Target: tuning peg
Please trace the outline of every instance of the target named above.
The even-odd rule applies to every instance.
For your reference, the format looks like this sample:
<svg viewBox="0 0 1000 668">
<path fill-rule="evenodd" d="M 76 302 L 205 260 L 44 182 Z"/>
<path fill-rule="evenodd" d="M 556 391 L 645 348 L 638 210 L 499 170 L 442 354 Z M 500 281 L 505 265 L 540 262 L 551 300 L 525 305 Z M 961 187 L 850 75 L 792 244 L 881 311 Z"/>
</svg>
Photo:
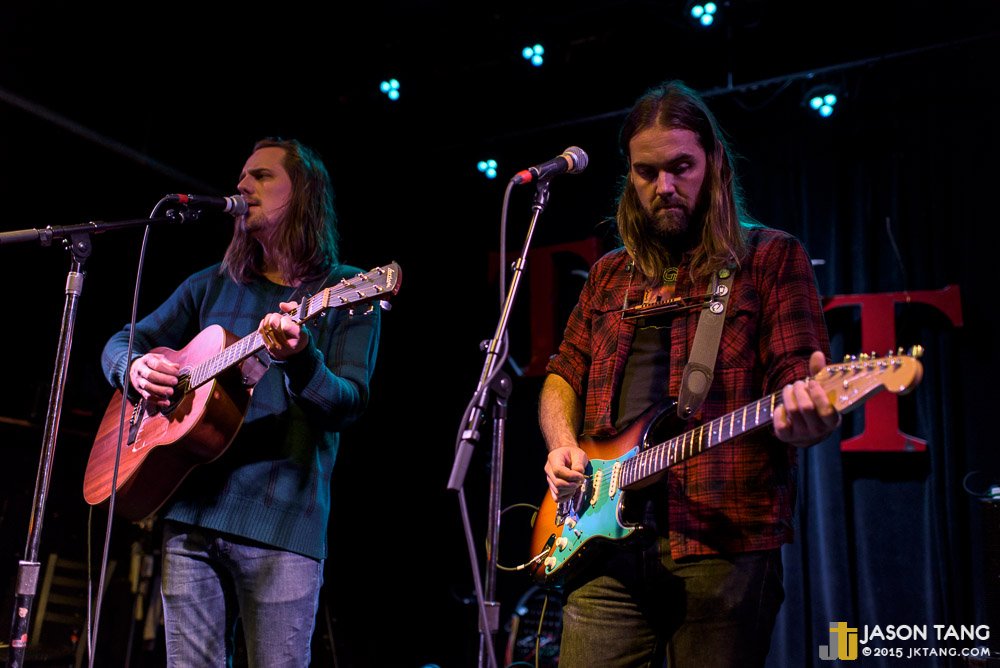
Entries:
<svg viewBox="0 0 1000 668">
<path fill-rule="evenodd" d="M 390 311 L 392 307 L 392 304 L 387 300 L 381 300 L 378 302 L 380 307 L 383 311 Z"/>
<path fill-rule="evenodd" d="M 869 355 L 866 353 L 861 353 L 860 356 L 860 360 L 862 361 L 866 361 L 869 359 Z"/>
<path fill-rule="evenodd" d="M 851 360 L 851 355 L 847 354 L 845 354 L 843 360 L 844 363 L 850 362 Z"/>
<path fill-rule="evenodd" d="M 910 347 L 910 355 L 915 358 L 919 358 L 923 355 L 924 347 L 918 344 Z"/>
</svg>

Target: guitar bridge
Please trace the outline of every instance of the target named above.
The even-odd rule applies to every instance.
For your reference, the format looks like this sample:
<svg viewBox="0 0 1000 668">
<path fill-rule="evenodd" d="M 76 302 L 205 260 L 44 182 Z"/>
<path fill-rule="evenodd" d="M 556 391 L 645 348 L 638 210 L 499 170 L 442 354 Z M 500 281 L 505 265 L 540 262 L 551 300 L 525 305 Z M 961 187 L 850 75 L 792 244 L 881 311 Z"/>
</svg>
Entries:
<svg viewBox="0 0 1000 668">
<path fill-rule="evenodd" d="M 133 445 L 137 437 L 143 414 L 145 411 L 146 399 L 141 399 L 133 408 L 131 416 L 129 420 L 129 426 L 128 445 Z"/>
<path fill-rule="evenodd" d="M 557 505 L 556 519 L 556 525 L 559 526 L 566 524 L 572 529 L 578 520 L 582 508 L 592 496 L 593 480 L 588 476 L 577 490 L 573 497 L 565 501 L 561 502 Z"/>
<path fill-rule="evenodd" d="M 570 500 L 558 503 L 555 521 L 556 526 L 560 526 L 564 524 L 566 519 L 572 511 L 572 505 Z"/>
</svg>

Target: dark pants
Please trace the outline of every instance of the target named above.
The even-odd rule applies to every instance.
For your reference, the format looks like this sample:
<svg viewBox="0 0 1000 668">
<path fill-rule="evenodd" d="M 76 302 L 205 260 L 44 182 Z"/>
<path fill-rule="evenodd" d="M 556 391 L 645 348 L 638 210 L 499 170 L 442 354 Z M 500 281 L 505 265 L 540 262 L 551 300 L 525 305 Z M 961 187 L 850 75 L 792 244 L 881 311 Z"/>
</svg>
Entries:
<svg viewBox="0 0 1000 668">
<path fill-rule="evenodd" d="M 596 558 L 601 568 L 600 574 L 584 573 L 569 592 L 563 611 L 563 626 L 559 668 L 663 666 L 664 659 L 669 668 L 750 667 L 763 665 L 768 653 L 774 622 L 784 597 L 780 550 L 684 559 L 678 564 L 670 556 L 667 541 L 661 538 L 645 550 L 618 550 Z"/>
</svg>

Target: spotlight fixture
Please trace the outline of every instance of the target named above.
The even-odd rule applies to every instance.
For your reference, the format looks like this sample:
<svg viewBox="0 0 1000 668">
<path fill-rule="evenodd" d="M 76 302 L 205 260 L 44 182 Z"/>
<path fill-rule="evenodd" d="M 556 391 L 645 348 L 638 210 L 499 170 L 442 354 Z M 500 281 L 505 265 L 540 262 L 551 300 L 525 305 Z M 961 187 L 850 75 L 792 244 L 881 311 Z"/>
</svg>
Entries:
<svg viewBox="0 0 1000 668">
<path fill-rule="evenodd" d="M 714 2 L 696 2 L 690 4 L 688 12 L 691 17 L 702 27 L 709 27 L 714 23 L 718 9 L 718 5 Z"/>
<path fill-rule="evenodd" d="M 398 80 L 394 78 L 385 80 L 380 83 L 380 91 L 387 96 L 390 100 L 395 101 L 399 99 L 400 95 L 400 84 Z"/>
<path fill-rule="evenodd" d="M 484 174 L 487 179 L 495 179 L 497 175 L 497 169 L 498 165 L 496 161 L 497 160 L 490 159 L 486 160 L 482 160 L 478 162 L 477 167 L 478 171 Z"/>
<path fill-rule="evenodd" d="M 544 48 L 541 44 L 537 43 L 532 46 L 527 46 L 522 49 L 522 57 L 530 62 L 533 66 L 540 67 L 544 61 Z"/>
<path fill-rule="evenodd" d="M 802 104 L 824 118 L 830 117 L 834 112 L 836 106 L 841 96 L 838 88 L 829 84 L 820 84 L 808 90 L 803 97 Z"/>
</svg>

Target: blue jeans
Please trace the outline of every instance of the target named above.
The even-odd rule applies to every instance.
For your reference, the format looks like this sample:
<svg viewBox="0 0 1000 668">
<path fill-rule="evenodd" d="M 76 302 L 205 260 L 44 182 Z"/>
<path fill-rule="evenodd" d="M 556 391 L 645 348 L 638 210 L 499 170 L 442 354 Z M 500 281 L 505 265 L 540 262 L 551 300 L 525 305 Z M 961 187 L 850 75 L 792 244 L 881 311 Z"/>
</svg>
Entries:
<svg viewBox="0 0 1000 668">
<path fill-rule="evenodd" d="M 230 667 L 233 663 L 237 619 L 242 619 L 249 665 L 264 668 L 306 668 L 310 662 L 310 647 L 323 577 L 323 561 L 244 540 L 218 532 L 167 521 L 164 527 L 162 589 L 168 666 L 180 668 Z"/>
<path fill-rule="evenodd" d="M 569 592 L 563 610 L 563 625 L 559 668 L 669 666 L 673 668 L 744 667 L 763 666 L 769 649 L 774 622 L 784 596 L 780 550 L 684 559 L 679 563 L 671 559 L 666 539 L 660 538 L 646 550 L 620 550 L 597 556 L 594 567 L 580 575 Z"/>
</svg>

